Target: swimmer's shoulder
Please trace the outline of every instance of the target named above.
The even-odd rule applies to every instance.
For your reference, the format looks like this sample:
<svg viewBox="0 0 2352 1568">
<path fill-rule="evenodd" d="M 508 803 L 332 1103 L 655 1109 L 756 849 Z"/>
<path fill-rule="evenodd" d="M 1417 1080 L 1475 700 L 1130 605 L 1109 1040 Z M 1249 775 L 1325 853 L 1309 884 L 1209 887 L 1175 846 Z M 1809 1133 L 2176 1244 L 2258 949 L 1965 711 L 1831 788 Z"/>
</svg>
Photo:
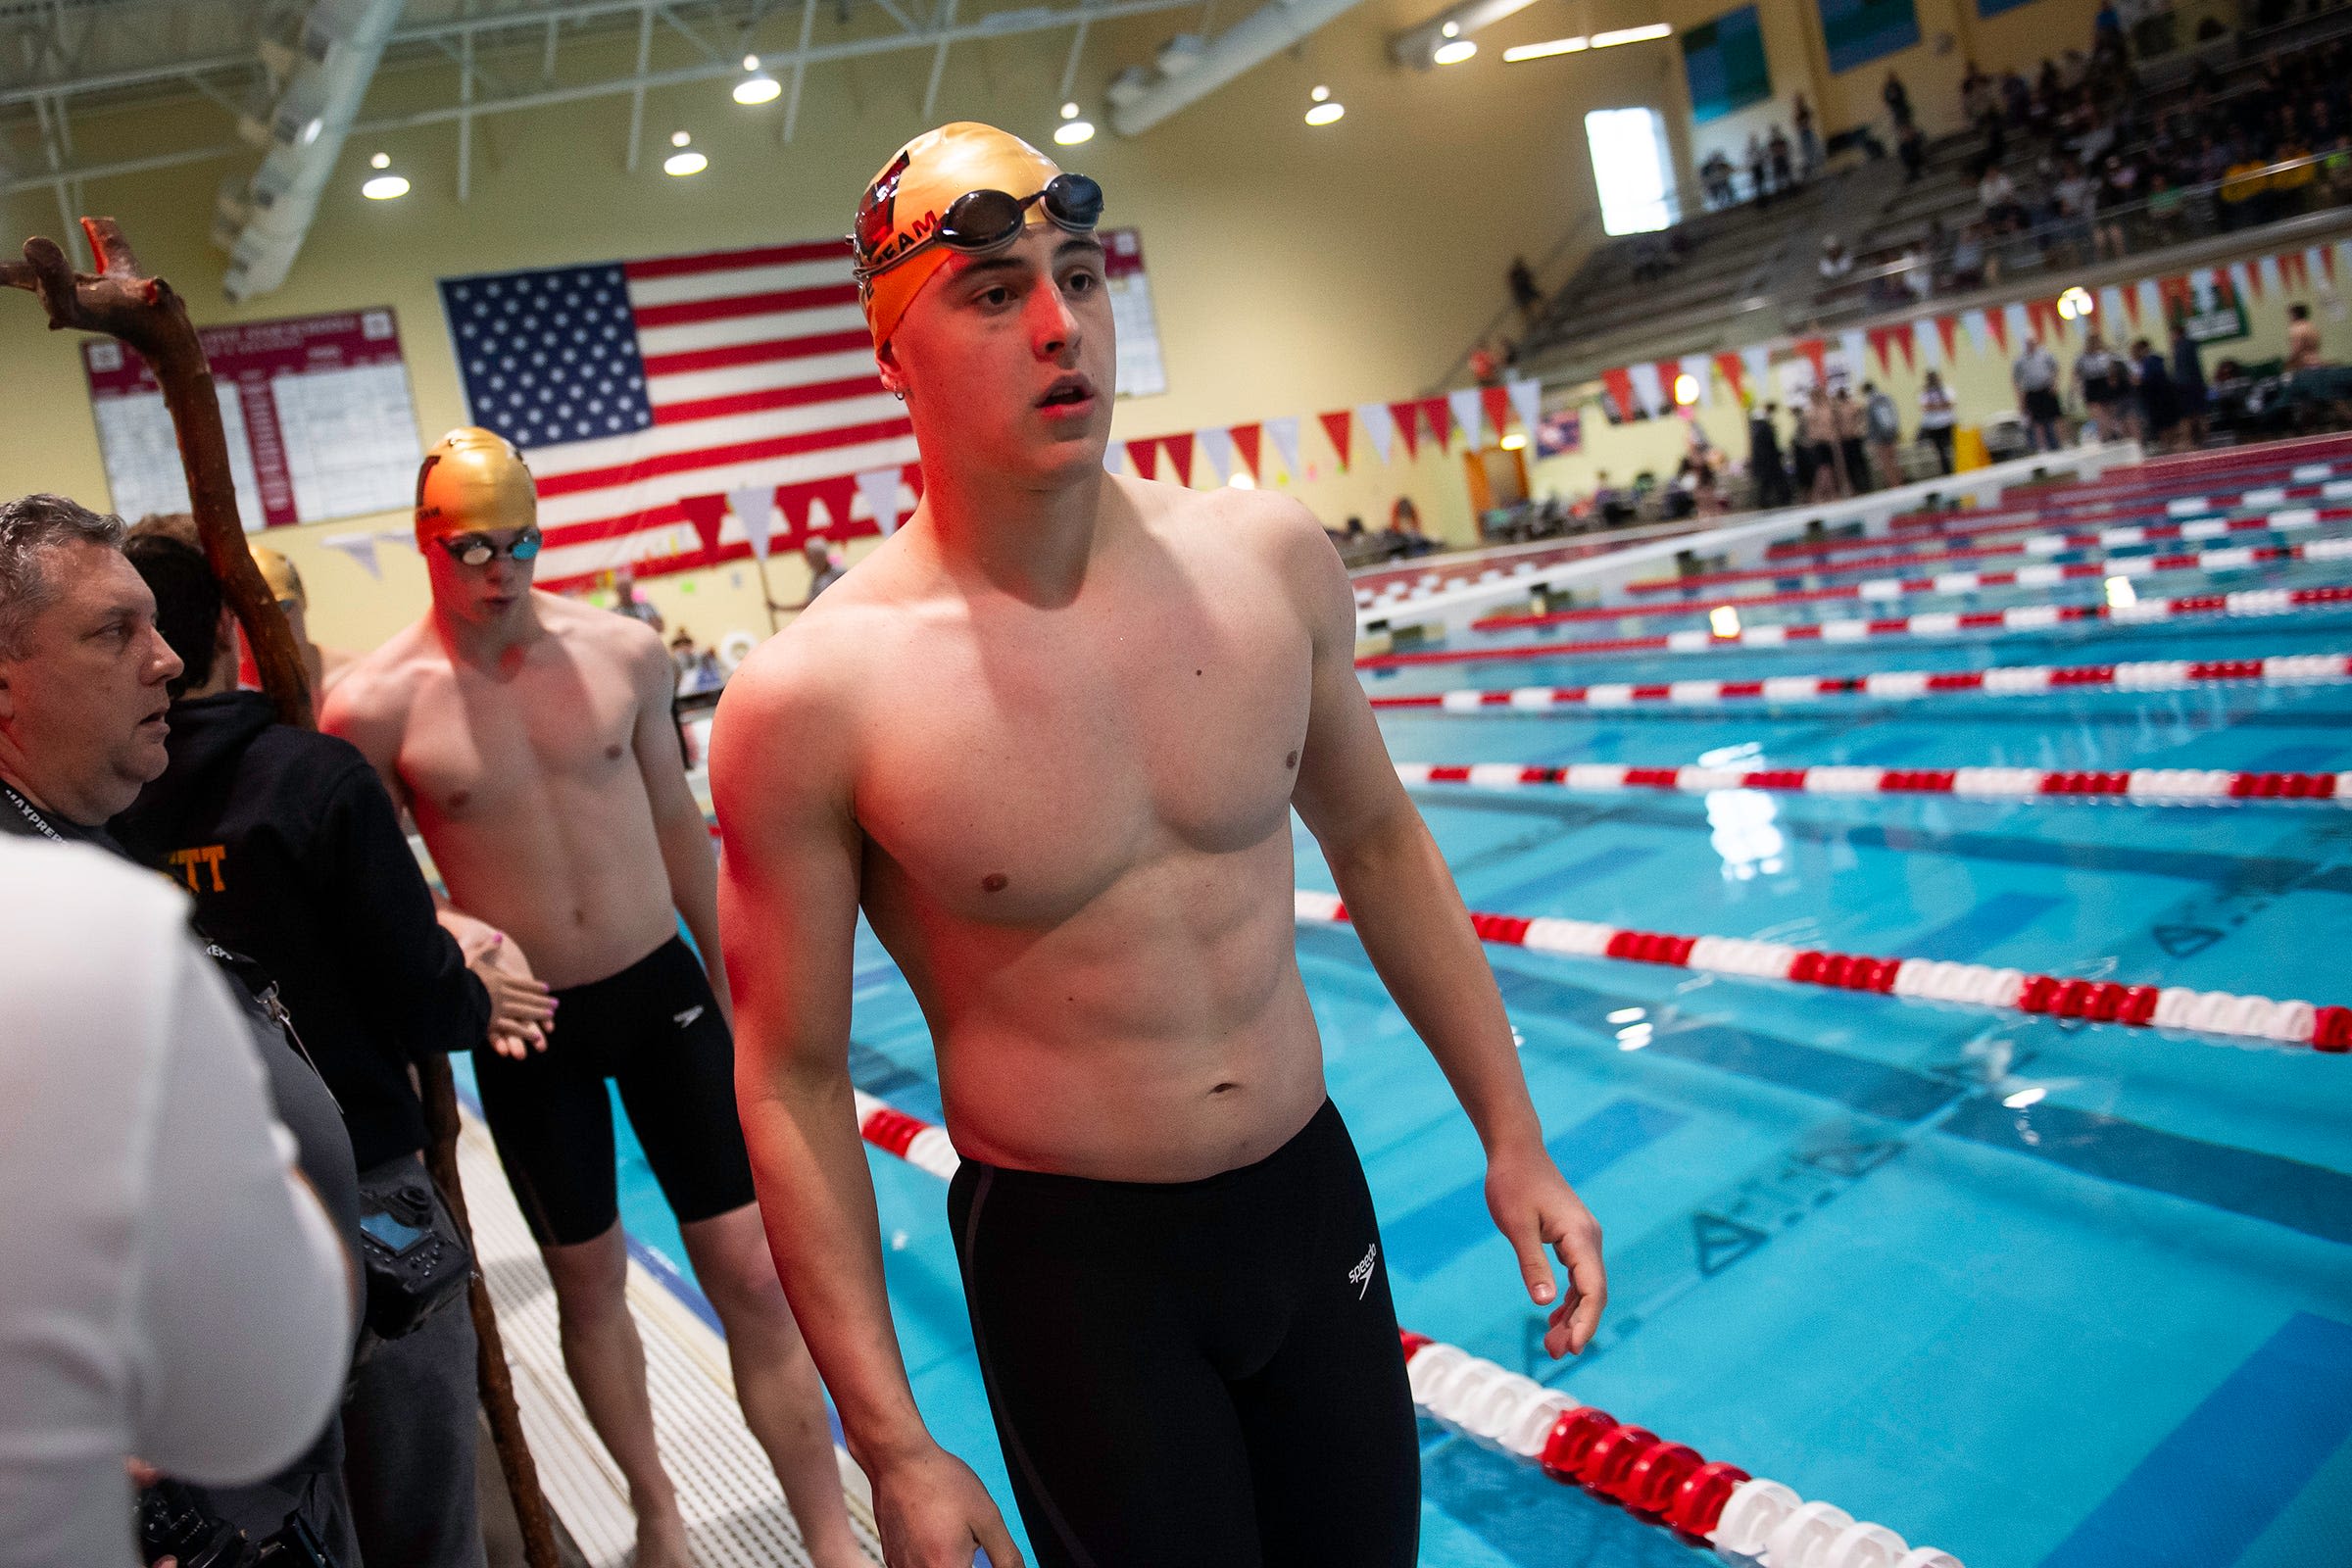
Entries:
<svg viewBox="0 0 2352 1568">
<path fill-rule="evenodd" d="M 372 749 L 361 734 L 404 724 L 418 690 L 438 672 L 446 676 L 448 660 L 422 618 L 401 629 L 379 647 L 348 663 L 325 692 L 319 708 L 319 727 Z"/>
<path fill-rule="evenodd" d="M 1224 487 L 1203 492 L 1152 482 L 1141 497 L 1148 524 L 1186 554 L 1201 556 L 1213 564 L 1241 563 L 1251 574 L 1272 575 L 1299 594 L 1327 596 L 1335 584 L 1345 584 L 1346 569 L 1330 537 L 1314 514 L 1298 501 L 1279 493 Z M 1120 478 L 1121 486 L 1134 486 L 1145 482 Z"/>
<path fill-rule="evenodd" d="M 675 668 L 662 635 L 641 619 L 558 595 L 535 590 L 532 603 L 544 628 L 567 647 L 626 671 L 642 683 L 675 689 Z"/>
</svg>

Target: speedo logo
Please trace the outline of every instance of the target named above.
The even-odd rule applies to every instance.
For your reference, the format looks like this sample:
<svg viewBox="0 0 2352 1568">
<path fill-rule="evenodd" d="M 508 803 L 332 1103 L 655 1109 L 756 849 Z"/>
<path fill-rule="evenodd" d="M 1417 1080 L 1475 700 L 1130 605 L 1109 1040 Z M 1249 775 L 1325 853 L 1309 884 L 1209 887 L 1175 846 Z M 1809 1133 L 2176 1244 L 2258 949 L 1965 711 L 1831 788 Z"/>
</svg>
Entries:
<svg viewBox="0 0 2352 1568">
<path fill-rule="evenodd" d="M 696 1004 L 672 1016 L 678 1028 L 683 1029 L 691 1025 L 705 1013 L 705 1004 Z"/>
<path fill-rule="evenodd" d="M 1362 1258 L 1348 1272 L 1347 1278 L 1348 1283 L 1358 1287 L 1359 1300 L 1364 1298 L 1368 1292 L 1368 1285 L 1374 1269 L 1377 1256 L 1377 1242 L 1370 1246 Z"/>
</svg>

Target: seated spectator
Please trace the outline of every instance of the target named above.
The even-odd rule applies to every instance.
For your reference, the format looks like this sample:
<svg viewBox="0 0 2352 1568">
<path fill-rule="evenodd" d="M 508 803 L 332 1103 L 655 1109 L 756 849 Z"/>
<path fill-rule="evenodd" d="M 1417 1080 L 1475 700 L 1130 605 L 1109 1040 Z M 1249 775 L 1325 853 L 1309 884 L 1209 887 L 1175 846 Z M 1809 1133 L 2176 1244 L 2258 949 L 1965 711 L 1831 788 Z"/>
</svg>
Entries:
<svg viewBox="0 0 2352 1568">
<path fill-rule="evenodd" d="M 2267 197 L 2271 181 L 2266 161 L 2251 154 L 2240 154 L 2226 170 L 2218 195 L 2221 225 L 2226 232 L 2259 224 L 2267 220 Z"/>
<path fill-rule="evenodd" d="M 2144 217 L 2152 245 L 2163 246 L 2178 243 L 2186 236 L 2185 193 L 2177 187 L 2168 173 L 2160 169 L 2151 173 L 2149 190 L 2144 209 Z"/>
<path fill-rule="evenodd" d="M 1853 259 L 1836 234 L 1826 234 L 1822 239 L 1817 267 L 1820 277 L 1826 282 L 1836 282 L 1848 276 L 1854 269 Z"/>
<path fill-rule="evenodd" d="M 1972 220 L 1964 225 L 1954 243 L 1951 255 L 1949 278 L 1951 289 L 1962 291 L 1983 287 L 1995 280 L 1984 243 L 1985 225 L 1980 220 Z"/>
<path fill-rule="evenodd" d="M 1596 470 L 1593 506 L 1604 525 L 1615 525 L 1632 519 L 1637 514 L 1637 500 L 1612 486 L 1606 470 Z"/>
<path fill-rule="evenodd" d="M 2068 158 L 2061 166 L 2059 178 L 2052 185 L 2051 192 L 2055 205 L 2054 217 L 2060 241 L 2073 251 L 2078 261 L 2088 264 L 2093 254 L 2093 220 L 2096 209 L 2096 187 L 2074 159 Z"/>
<path fill-rule="evenodd" d="M 1926 369 L 1920 396 L 1919 434 L 1934 447 L 1937 456 L 1939 472 L 1945 476 L 1954 472 L 1954 430 L 1956 416 L 1954 401 L 1936 369 Z"/>
<path fill-rule="evenodd" d="M 318 1435 L 342 1394 L 355 1310 L 348 1260 L 318 1198 L 291 1165 L 245 1022 L 220 976 L 186 934 L 186 902 L 149 875 L 94 850 L 0 838 L 0 996 L 7 997 L 7 1027 L 0 1030 L 0 1102 L 9 1108 L 0 1156 L 0 1560 L 16 1568 L 110 1568 L 137 1563 L 129 1456 L 185 1481 L 235 1487 L 281 1470 Z M 24 580 L 0 567 L 0 623 L 13 645 L 23 628 Z M 19 764 L 17 723 L 0 719 L 0 778 L 43 794 Z M 129 658 L 147 658 L 150 633 L 133 625 Z M 0 532 L 0 556 L 24 556 Z M 0 530 L 23 531 L 21 513 Z"/>
<path fill-rule="evenodd" d="M 1402 555 L 1411 558 L 1427 555 L 1439 549 L 1438 542 L 1425 532 L 1416 506 L 1408 496 L 1398 496 L 1393 505 L 1390 528 L 1403 544 Z"/>
<path fill-rule="evenodd" d="M 1985 219 L 1996 225 L 2024 219 L 2024 213 L 2019 201 L 2017 186 L 1999 164 L 1988 162 L 1982 168 L 1978 183 L 1978 196 Z"/>
<path fill-rule="evenodd" d="M 2322 172 L 2310 146 L 2299 134 L 2291 133 L 2281 139 L 2272 156 L 2275 172 L 2269 176 L 2270 220 L 2293 217 L 2306 210 L 2311 190 Z"/>
</svg>

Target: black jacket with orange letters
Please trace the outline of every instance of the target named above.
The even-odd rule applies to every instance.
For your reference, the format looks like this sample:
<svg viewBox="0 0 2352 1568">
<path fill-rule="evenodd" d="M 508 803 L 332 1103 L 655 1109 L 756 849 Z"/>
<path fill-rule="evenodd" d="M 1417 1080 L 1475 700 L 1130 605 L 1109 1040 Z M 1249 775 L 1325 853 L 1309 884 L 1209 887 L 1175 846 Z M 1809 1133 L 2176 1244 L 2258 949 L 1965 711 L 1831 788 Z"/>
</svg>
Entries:
<svg viewBox="0 0 2352 1568">
<path fill-rule="evenodd" d="M 278 723 L 268 696 L 242 691 L 177 702 L 169 710 L 168 767 L 109 828 L 135 858 L 181 882 L 196 899 L 199 922 L 220 944 L 255 958 L 274 976 L 305 1045 L 340 1103 L 360 1170 L 424 1149 L 423 1113 L 409 1077 L 409 1063 L 433 1054 L 466 1050 L 483 1040 L 491 1009 L 486 989 L 466 967 L 458 944 L 437 922 L 429 891 L 381 781 L 360 752 L 342 739 Z"/>
</svg>

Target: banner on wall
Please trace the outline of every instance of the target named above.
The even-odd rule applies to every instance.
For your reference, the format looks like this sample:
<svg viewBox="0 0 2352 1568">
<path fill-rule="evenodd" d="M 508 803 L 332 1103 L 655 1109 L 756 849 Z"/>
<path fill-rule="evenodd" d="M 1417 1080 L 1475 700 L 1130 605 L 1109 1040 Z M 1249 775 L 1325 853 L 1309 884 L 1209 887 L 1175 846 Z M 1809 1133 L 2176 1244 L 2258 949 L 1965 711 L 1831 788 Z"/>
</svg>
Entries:
<svg viewBox="0 0 2352 1568">
<path fill-rule="evenodd" d="M 1582 426 L 1581 412 L 1577 410 L 1564 410 L 1542 417 L 1536 426 L 1534 443 L 1538 459 L 1567 455 L 1582 450 Z"/>
<path fill-rule="evenodd" d="M 2190 339 L 2200 345 L 2242 339 L 2251 334 L 2245 305 L 2233 280 L 2216 270 L 2201 270 L 2189 275 L 2186 290 L 2175 296 L 2168 317 L 2181 320 Z"/>
<path fill-rule="evenodd" d="M 1772 88 L 1756 6 L 1749 5 L 1681 33 L 1680 39 L 1694 122 L 1704 124 L 1770 98 Z"/>
<path fill-rule="evenodd" d="M 1920 42 L 1921 34 L 1913 0 L 1816 0 L 1832 71 L 1838 74 Z"/>
</svg>

